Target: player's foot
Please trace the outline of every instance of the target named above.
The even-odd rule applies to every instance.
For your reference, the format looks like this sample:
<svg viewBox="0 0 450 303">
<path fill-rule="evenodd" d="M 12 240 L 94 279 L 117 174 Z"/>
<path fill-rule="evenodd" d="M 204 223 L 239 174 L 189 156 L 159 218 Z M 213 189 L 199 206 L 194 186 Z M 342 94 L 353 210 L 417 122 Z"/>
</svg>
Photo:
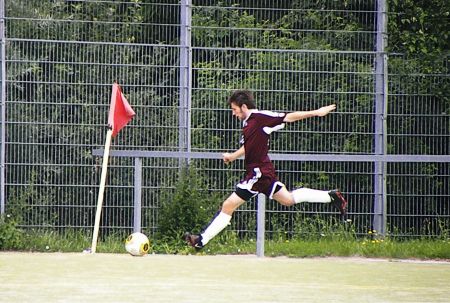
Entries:
<svg viewBox="0 0 450 303">
<path fill-rule="evenodd" d="M 331 203 L 339 210 L 341 215 L 344 216 L 346 215 L 347 211 L 346 212 L 347 202 L 339 190 L 332 190 L 328 192 L 331 198 Z"/>
<path fill-rule="evenodd" d="M 183 238 L 187 244 L 193 247 L 198 250 L 199 250 L 204 247 L 203 246 L 201 241 L 202 239 L 201 235 L 192 234 L 188 232 L 186 232 L 183 237 Z"/>
</svg>

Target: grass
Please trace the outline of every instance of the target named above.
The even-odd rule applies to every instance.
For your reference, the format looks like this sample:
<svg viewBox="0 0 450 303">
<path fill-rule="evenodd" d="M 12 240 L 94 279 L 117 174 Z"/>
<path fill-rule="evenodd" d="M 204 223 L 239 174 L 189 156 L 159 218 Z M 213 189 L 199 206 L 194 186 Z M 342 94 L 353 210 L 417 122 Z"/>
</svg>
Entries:
<svg viewBox="0 0 450 303">
<path fill-rule="evenodd" d="M 286 239 L 285 233 L 275 239 L 265 241 L 265 256 L 285 256 L 302 258 L 306 257 L 347 256 L 355 256 L 375 258 L 402 259 L 431 259 L 450 260 L 450 239 L 428 239 L 398 240 L 386 238 L 377 238 L 370 234 L 363 238 L 355 238 L 342 233 L 328 236 Z M 159 254 L 178 254 L 182 255 L 193 254 L 215 255 L 220 254 L 256 254 L 256 241 L 253 239 L 241 240 L 233 232 L 227 231 L 220 236 L 212 240 L 202 251 L 198 252 L 187 246 L 180 240 L 151 240 L 151 252 Z M 1 249 L 41 252 L 80 252 L 91 246 L 91 237 L 80 232 L 72 231 L 62 234 L 52 231 L 32 231 L 22 234 L 18 247 L 0 248 Z M 104 253 L 125 253 L 124 246 L 125 236 L 117 235 L 112 235 L 100 240 L 97 246 L 97 252 Z"/>
<path fill-rule="evenodd" d="M 423 259 L 450 259 L 450 241 L 413 240 L 400 242 L 388 240 L 373 243 L 364 241 L 338 241 L 334 240 L 314 241 L 308 241 L 296 240 L 289 243 L 270 242 L 266 247 L 266 255 L 271 256 L 276 256 L 283 255 L 295 257 L 332 256 L 356 256 L 381 258 L 404 259 L 414 258 Z"/>
<path fill-rule="evenodd" d="M 373 230 L 368 231 L 365 236 L 357 235 L 352 225 L 332 220 L 326 221 L 319 218 L 308 218 L 301 220 L 296 226 L 295 234 L 289 234 L 283 231 L 266 234 L 271 238 L 266 240 L 264 252 L 265 256 L 284 256 L 301 258 L 310 257 L 324 257 L 329 256 L 350 257 L 354 256 L 376 258 L 399 259 L 431 259 L 450 260 L 450 238 L 446 231 L 439 238 L 417 238 L 408 240 L 388 237 L 381 237 Z M 0 232 L 0 250 L 26 251 L 37 252 L 81 252 L 91 246 L 91 236 L 84 231 L 78 230 L 67 230 L 63 232 L 54 230 L 22 230 L 14 225 L 3 222 Z M 182 255 L 196 254 L 211 255 L 225 254 L 232 255 L 256 254 L 256 240 L 249 238 L 245 239 L 239 238 L 235 232 L 227 230 L 212 240 L 202 251 L 198 252 L 186 245 L 181 239 L 181 234 L 172 238 L 150 237 L 151 247 L 151 253 L 161 254 Z M 101 234 L 97 247 L 97 253 L 125 253 L 124 241 L 128 234 L 111 234 L 107 236 Z"/>
<path fill-rule="evenodd" d="M 402 241 L 387 239 L 370 240 L 364 239 L 347 239 L 333 238 L 329 237 L 324 239 L 294 239 L 281 241 L 279 240 L 266 240 L 265 245 L 265 256 L 279 256 L 298 257 L 302 258 L 307 257 L 320 257 L 335 256 L 346 257 L 355 256 L 375 258 L 402 259 L 431 259 L 450 260 L 450 240 L 415 239 Z M 224 242 L 214 241 L 211 246 L 206 248 L 206 253 L 219 254 L 254 254 L 256 250 L 256 243 L 253 241 L 243 241 L 239 244 L 231 242 Z"/>
</svg>

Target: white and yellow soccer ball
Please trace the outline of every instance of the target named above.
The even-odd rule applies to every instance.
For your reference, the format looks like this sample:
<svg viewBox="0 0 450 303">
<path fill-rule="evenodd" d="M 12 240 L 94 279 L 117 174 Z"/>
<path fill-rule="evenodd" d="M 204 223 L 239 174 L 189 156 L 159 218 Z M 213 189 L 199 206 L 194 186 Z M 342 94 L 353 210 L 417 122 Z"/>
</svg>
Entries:
<svg viewBox="0 0 450 303">
<path fill-rule="evenodd" d="M 135 232 L 135 233 L 130 234 L 125 241 L 125 248 L 128 253 L 134 256 L 143 256 L 148 253 L 150 246 L 149 240 L 145 234 L 139 232 Z"/>
</svg>

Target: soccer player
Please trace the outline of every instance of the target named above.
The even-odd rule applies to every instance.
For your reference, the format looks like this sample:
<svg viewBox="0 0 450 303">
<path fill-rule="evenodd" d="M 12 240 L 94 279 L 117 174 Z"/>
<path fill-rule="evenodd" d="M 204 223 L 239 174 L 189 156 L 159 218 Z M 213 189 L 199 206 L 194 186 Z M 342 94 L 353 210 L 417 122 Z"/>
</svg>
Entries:
<svg viewBox="0 0 450 303">
<path fill-rule="evenodd" d="M 323 117 L 336 108 L 335 104 L 322 107 L 316 110 L 306 111 L 299 111 L 288 113 L 280 113 L 269 111 L 261 111 L 256 109 L 253 94 L 247 90 L 236 90 L 228 99 L 233 115 L 243 122 L 243 135 L 241 141 L 242 146 L 236 152 L 223 154 L 223 161 L 227 164 L 245 155 L 246 176 L 236 185 L 235 190 L 223 203 L 221 208 L 200 234 L 192 234 L 188 232 L 184 235 L 184 240 L 193 247 L 200 249 L 228 225 L 232 217 L 233 212 L 244 203 L 259 193 L 263 193 L 283 205 L 288 206 L 303 202 L 309 202 L 332 203 L 340 212 L 345 217 L 347 202 L 338 190 L 325 191 L 306 188 L 299 188 L 289 192 L 283 183 L 278 180 L 274 167 L 268 156 L 269 144 L 269 137 L 272 132 L 282 129 L 288 123 L 312 117 Z"/>
</svg>

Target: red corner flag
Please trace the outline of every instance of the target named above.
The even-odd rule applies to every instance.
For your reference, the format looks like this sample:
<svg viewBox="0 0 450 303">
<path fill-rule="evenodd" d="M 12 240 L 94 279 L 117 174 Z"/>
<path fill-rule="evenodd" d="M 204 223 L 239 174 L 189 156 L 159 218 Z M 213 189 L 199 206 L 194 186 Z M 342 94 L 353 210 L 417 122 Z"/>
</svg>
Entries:
<svg viewBox="0 0 450 303">
<path fill-rule="evenodd" d="M 135 115 L 134 111 L 123 94 L 118 84 L 114 82 L 112 90 L 111 102 L 108 120 L 108 124 L 112 131 L 112 136 L 115 137 L 118 133 Z"/>
</svg>

